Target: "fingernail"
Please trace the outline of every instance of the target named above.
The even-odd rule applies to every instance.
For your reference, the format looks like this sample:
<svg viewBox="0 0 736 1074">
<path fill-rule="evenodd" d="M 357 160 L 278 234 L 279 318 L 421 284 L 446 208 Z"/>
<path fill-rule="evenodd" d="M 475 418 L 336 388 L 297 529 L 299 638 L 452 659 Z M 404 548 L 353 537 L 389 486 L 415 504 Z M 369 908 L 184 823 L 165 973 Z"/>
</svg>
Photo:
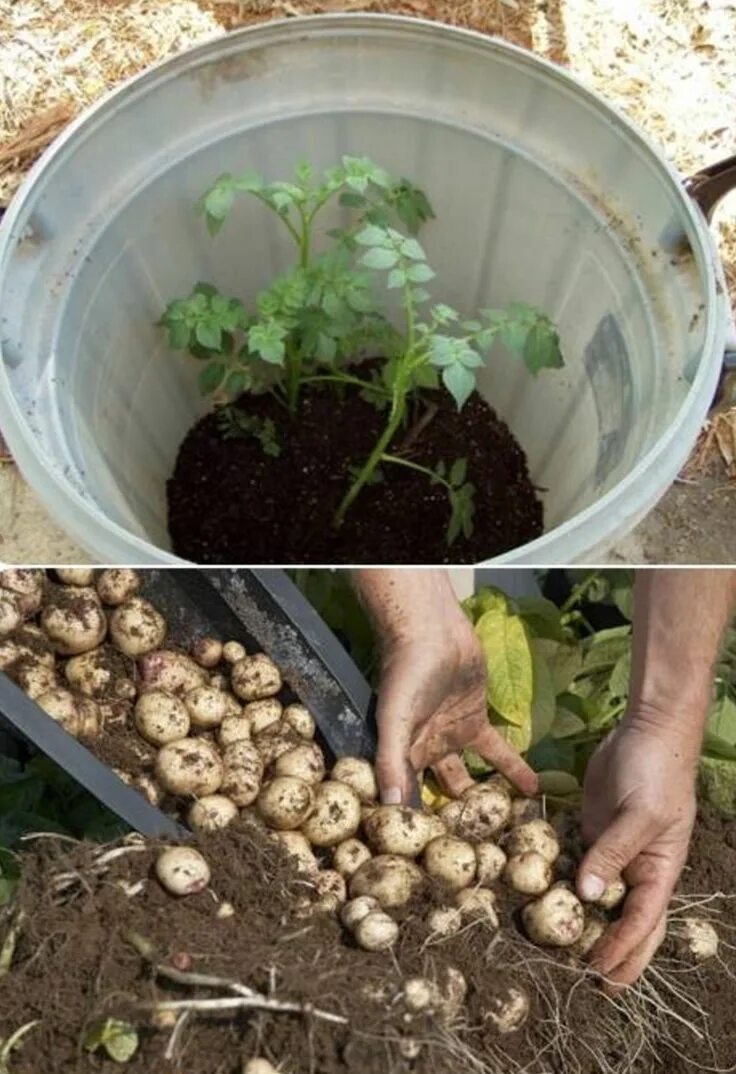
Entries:
<svg viewBox="0 0 736 1074">
<path fill-rule="evenodd" d="M 387 805 L 399 805 L 402 801 L 402 795 L 401 788 L 397 787 L 389 787 L 382 794 L 382 804 Z"/>
<path fill-rule="evenodd" d="M 593 874 L 586 874 L 580 881 L 578 887 L 580 896 L 586 901 L 592 902 L 598 900 L 604 893 L 606 886 L 604 880 Z"/>
</svg>

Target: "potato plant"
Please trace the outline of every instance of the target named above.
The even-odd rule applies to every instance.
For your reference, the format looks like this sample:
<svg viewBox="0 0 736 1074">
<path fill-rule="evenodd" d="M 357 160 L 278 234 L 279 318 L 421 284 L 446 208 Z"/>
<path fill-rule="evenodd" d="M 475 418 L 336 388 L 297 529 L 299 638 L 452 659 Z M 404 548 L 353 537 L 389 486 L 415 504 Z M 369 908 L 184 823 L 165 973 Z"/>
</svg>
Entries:
<svg viewBox="0 0 736 1074">
<path fill-rule="evenodd" d="M 304 387 L 318 384 L 335 391 L 355 390 L 386 414 L 385 426 L 369 456 L 360 465 L 346 467 L 347 488 L 332 522 L 338 528 L 364 487 L 378 480 L 381 466 L 401 466 L 419 473 L 446 491 L 450 508 L 447 543 L 472 535 L 475 491 L 464 458 L 421 462 L 390 449 L 397 433 L 407 424 L 411 401 L 423 392 L 445 387 L 460 411 L 476 387 L 476 377 L 497 339 L 522 359 L 531 374 L 564 365 L 558 335 L 548 317 L 525 302 L 512 302 L 504 309 L 483 309 L 471 319 L 444 303 L 434 303 L 427 286 L 436 276 L 416 235 L 435 214 L 425 193 L 405 179 L 398 181 L 367 158 L 346 157 L 318 179 L 309 163 L 299 164 L 292 180 L 268 182 L 256 172 L 221 175 L 198 203 L 212 236 L 219 232 L 240 194 L 254 197 L 274 213 L 294 243 L 295 263 L 256 298 L 253 312 L 239 298 L 225 297 L 209 284 L 199 282 L 188 297 L 170 302 L 162 317 L 170 348 L 184 350 L 205 363 L 199 378 L 201 392 L 214 395 L 222 437 L 255 436 L 265 454 L 276 457 L 282 452 L 275 424 L 231 405 L 244 394 L 271 392 L 284 402 L 296 421 Z M 325 208 L 336 199 L 350 219 L 320 242 L 315 226 Z M 386 300 L 377 298 L 374 277 L 385 273 L 386 287 L 400 296 L 401 327 L 396 327 Z M 379 361 L 367 374 L 361 362 L 368 357 Z"/>
</svg>

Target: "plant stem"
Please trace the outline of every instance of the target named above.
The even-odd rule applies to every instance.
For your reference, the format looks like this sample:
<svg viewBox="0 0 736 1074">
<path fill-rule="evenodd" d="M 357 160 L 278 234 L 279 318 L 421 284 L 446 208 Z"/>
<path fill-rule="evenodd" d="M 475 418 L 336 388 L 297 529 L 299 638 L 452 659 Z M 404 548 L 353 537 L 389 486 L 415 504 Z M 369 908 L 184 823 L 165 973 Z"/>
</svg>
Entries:
<svg viewBox="0 0 736 1074">
<path fill-rule="evenodd" d="M 442 478 L 434 471 L 428 468 L 397 456 L 389 454 L 383 454 L 380 461 L 403 466 L 423 474 L 438 483 L 443 485 L 449 491 L 453 491 L 449 482 Z"/>
<path fill-rule="evenodd" d="M 578 603 L 580 603 L 594 583 L 600 578 L 600 571 L 594 571 L 586 578 L 572 589 L 567 599 L 561 607 L 562 614 L 572 611 Z"/>
<path fill-rule="evenodd" d="M 405 392 L 396 398 L 389 422 L 360 473 L 349 489 L 342 501 L 336 513 L 334 520 L 334 526 L 339 527 L 343 524 L 346 514 L 363 488 L 370 480 L 386 450 L 400 426 L 403 416 L 405 401 Z"/>
<path fill-rule="evenodd" d="M 359 387 L 363 389 L 371 391 L 386 398 L 391 398 L 390 392 L 378 386 L 373 382 L 365 381 L 360 378 L 345 374 L 321 374 L 303 378 L 302 383 L 305 384 L 319 382 L 331 382 L 342 383 Z"/>
<path fill-rule="evenodd" d="M 300 264 L 303 270 L 309 267 L 311 251 L 311 218 L 306 214 L 302 205 L 298 205 L 298 209 L 302 226 L 302 232 L 299 240 L 300 252 Z"/>
</svg>

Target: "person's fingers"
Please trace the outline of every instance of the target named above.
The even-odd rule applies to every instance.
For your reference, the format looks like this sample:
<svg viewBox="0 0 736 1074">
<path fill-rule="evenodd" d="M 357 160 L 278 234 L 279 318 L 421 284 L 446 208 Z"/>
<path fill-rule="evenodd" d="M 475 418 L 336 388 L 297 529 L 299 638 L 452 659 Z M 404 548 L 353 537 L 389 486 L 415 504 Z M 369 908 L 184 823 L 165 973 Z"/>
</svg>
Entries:
<svg viewBox="0 0 736 1074">
<path fill-rule="evenodd" d="M 666 934 L 666 916 L 663 915 L 653 930 L 638 947 L 633 950 L 622 962 L 607 974 L 604 980 L 604 990 L 610 994 L 616 994 L 623 989 L 629 987 L 641 976 L 663 942 Z"/>
<path fill-rule="evenodd" d="M 585 854 L 577 874 L 577 892 L 584 901 L 594 902 L 601 897 L 606 887 L 620 876 L 641 851 L 651 842 L 655 834 L 652 822 L 648 817 L 634 810 L 622 810 L 604 830 Z"/>
<path fill-rule="evenodd" d="M 621 918 L 611 926 L 597 944 L 592 954 L 591 963 L 598 972 L 607 979 L 624 984 L 629 983 L 638 975 L 635 971 L 640 964 L 642 968 L 648 960 L 646 953 L 661 922 L 664 918 L 676 878 L 669 869 L 652 862 L 648 878 L 632 887 L 626 898 Z"/>
<path fill-rule="evenodd" d="M 539 781 L 536 774 L 511 745 L 509 745 L 499 732 L 486 722 L 470 745 L 499 772 L 503 775 L 519 790 L 524 794 L 531 797 L 539 792 Z"/>
<path fill-rule="evenodd" d="M 412 727 L 410 716 L 412 693 L 412 683 L 403 669 L 394 667 L 383 676 L 379 688 L 376 716 L 379 733 L 379 739 L 375 765 L 381 800 L 382 804 L 402 804 L 410 800 L 415 777 L 408 759 Z"/>
<path fill-rule="evenodd" d="M 451 754 L 436 762 L 433 767 L 435 775 L 443 791 L 450 797 L 459 798 L 474 782 L 470 776 L 459 754 Z"/>
</svg>

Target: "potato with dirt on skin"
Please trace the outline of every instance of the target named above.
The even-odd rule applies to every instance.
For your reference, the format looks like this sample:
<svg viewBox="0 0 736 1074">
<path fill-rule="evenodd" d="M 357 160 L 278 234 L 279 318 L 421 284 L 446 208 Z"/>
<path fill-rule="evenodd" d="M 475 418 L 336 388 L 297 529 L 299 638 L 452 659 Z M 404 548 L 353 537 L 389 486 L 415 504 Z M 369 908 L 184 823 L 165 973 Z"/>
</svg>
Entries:
<svg viewBox="0 0 736 1074">
<path fill-rule="evenodd" d="M 424 868 L 429 876 L 442 882 L 452 890 L 459 890 L 471 884 L 475 878 L 476 866 L 476 857 L 474 848 L 470 843 L 452 836 L 443 836 L 430 841 L 424 850 L 423 861 Z"/>
<path fill-rule="evenodd" d="M 275 830 L 291 830 L 299 828 L 311 811 L 314 803 L 314 794 L 309 784 L 302 780 L 292 776 L 278 776 L 263 785 L 256 801 L 256 807 L 267 825 Z"/>
<path fill-rule="evenodd" d="M 161 746 L 187 737 L 190 729 L 190 717 L 184 703 L 174 695 L 160 690 L 151 690 L 141 695 L 136 702 L 134 713 L 135 726 L 141 736 L 152 745 Z"/>
<path fill-rule="evenodd" d="M 516 985 L 509 985 L 502 991 L 487 999 L 488 1008 L 483 1016 L 492 1023 L 500 1034 L 504 1035 L 518 1031 L 525 1023 L 529 1015 L 530 1005 L 527 993 Z"/>
<path fill-rule="evenodd" d="M 474 840 L 486 840 L 495 838 L 508 824 L 511 813 L 511 797 L 504 787 L 496 783 L 475 784 L 464 792 L 461 800 L 463 804 L 460 823 L 461 830 L 458 834 L 463 838 Z"/>
<path fill-rule="evenodd" d="M 675 938 L 677 954 L 687 962 L 699 964 L 713 958 L 718 954 L 719 942 L 719 936 L 713 924 L 705 918 L 693 917 L 687 917 L 679 921 L 673 922 L 670 927 L 670 934 Z"/>
<path fill-rule="evenodd" d="M 221 661 L 223 657 L 223 645 L 219 640 L 213 637 L 204 636 L 196 639 L 192 645 L 191 650 L 191 654 L 193 658 L 200 666 L 208 669 L 216 667 Z"/>
<path fill-rule="evenodd" d="M 21 603 L 20 599 L 18 595 L 8 590 L 0 590 L 0 637 L 8 636 L 14 632 L 23 623 L 23 616 L 20 609 Z"/>
<path fill-rule="evenodd" d="M 432 936 L 444 938 L 456 934 L 463 925 L 461 910 L 457 907 L 436 907 L 428 914 L 427 925 Z"/>
<path fill-rule="evenodd" d="M 313 878 L 313 885 L 322 899 L 328 899 L 334 902 L 336 911 L 341 904 L 346 902 L 347 896 L 347 889 L 345 879 L 341 874 L 334 870 L 328 869 L 321 869 Z"/>
<path fill-rule="evenodd" d="M 0 572 L 0 587 L 5 591 L 10 591 L 16 595 L 18 610 L 24 619 L 35 615 L 40 609 L 43 598 L 45 583 L 45 575 L 43 570 L 24 568 L 8 568 Z"/>
<path fill-rule="evenodd" d="M 331 775 L 331 780 L 345 783 L 353 789 L 363 804 L 375 803 L 378 796 L 378 788 L 374 770 L 370 762 L 362 758 L 352 757 L 343 757 L 338 759 L 333 767 Z"/>
<path fill-rule="evenodd" d="M 542 820 L 535 820 L 519 825 L 511 830 L 505 847 L 509 857 L 531 851 L 543 856 L 551 865 L 555 862 L 560 852 L 559 842 L 555 831 L 550 824 Z"/>
<path fill-rule="evenodd" d="M 109 627 L 111 639 L 120 651 L 130 657 L 140 657 L 161 647 L 167 634 L 167 624 L 165 619 L 149 601 L 139 596 L 134 596 L 116 607 L 110 616 Z"/>
<path fill-rule="evenodd" d="M 315 742 L 305 742 L 279 755 L 273 763 L 271 772 L 276 776 L 295 776 L 314 786 L 322 782 L 325 774 L 325 763 L 322 751 Z"/>
<path fill-rule="evenodd" d="M 231 798 L 239 807 L 250 806 L 256 799 L 260 790 L 264 767 L 256 749 L 250 741 L 242 740 L 232 744 L 225 749 L 223 755 L 223 775 L 221 792 Z"/>
<path fill-rule="evenodd" d="M 347 901 L 340 911 L 340 919 L 342 923 L 349 931 L 353 931 L 362 919 L 375 910 L 380 909 L 380 904 L 377 899 L 371 896 L 358 896 Z"/>
<path fill-rule="evenodd" d="M 572 945 L 568 949 L 569 954 L 574 958 L 579 959 L 585 958 L 606 931 L 606 922 L 599 918 L 586 915 L 583 931 L 579 939 Z"/>
<path fill-rule="evenodd" d="M 110 568 L 102 571 L 98 576 L 96 582 L 96 589 L 101 600 L 105 605 L 112 606 L 121 605 L 136 595 L 140 587 L 140 577 L 137 572 L 129 568 Z"/>
<path fill-rule="evenodd" d="M 274 831 L 269 833 L 271 839 L 281 845 L 289 856 L 293 859 L 301 873 L 311 874 L 319 870 L 319 864 L 306 837 L 300 831 L 288 830 Z"/>
<path fill-rule="evenodd" d="M 350 838 L 338 844 L 333 850 L 333 867 L 343 876 L 349 878 L 367 861 L 371 859 L 372 855 L 370 850 L 363 842 L 356 838 Z"/>
<path fill-rule="evenodd" d="M 250 721 L 241 715 L 226 715 L 218 729 L 217 734 L 219 744 L 222 748 L 226 748 L 236 742 L 245 740 L 250 741 L 251 737 L 251 728 Z"/>
<path fill-rule="evenodd" d="M 493 892 L 485 888 L 465 888 L 456 894 L 456 905 L 460 912 L 463 920 L 480 921 L 494 929 L 498 928 L 499 921 L 496 909 L 496 901 Z"/>
<path fill-rule="evenodd" d="M 421 886 L 424 878 L 421 871 L 414 862 L 409 859 L 394 855 L 380 855 L 363 864 L 350 879 L 350 894 L 351 898 L 367 895 L 375 897 L 383 908 L 390 908 L 404 905 Z"/>
<path fill-rule="evenodd" d="M 529 895 L 540 895 L 547 891 L 552 882 L 553 876 L 551 864 L 539 854 L 533 851 L 526 851 L 508 859 L 504 871 L 504 878 L 511 888 L 518 892 Z"/>
<path fill-rule="evenodd" d="M 282 718 L 284 725 L 290 728 L 294 731 L 301 737 L 305 739 L 313 739 L 316 731 L 316 726 L 314 718 L 309 711 L 303 704 L 297 703 L 293 703 L 286 706 L 283 711 Z"/>
<path fill-rule="evenodd" d="M 252 735 L 256 736 L 271 727 L 279 723 L 283 710 L 282 703 L 273 697 L 249 702 L 243 706 L 242 713 L 250 722 Z"/>
<path fill-rule="evenodd" d="M 227 663 L 234 664 L 245 658 L 247 654 L 244 646 L 239 642 L 231 640 L 223 643 L 222 654 L 222 659 Z"/>
<path fill-rule="evenodd" d="M 369 845 L 374 852 L 380 854 L 397 854 L 409 857 L 414 857 L 421 853 L 432 838 L 433 827 L 427 815 L 409 807 L 397 805 L 381 805 L 364 821 L 363 826 Z"/>
<path fill-rule="evenodd" d="M 367 914 L 357 925 L 354 930 L 355 939 L 358 945 L 365 950 L 374 951 L 385 950 L 393 946 L 399 936 L 399 928 L 396 922 L 381 909 Z"/>
<path fill-rule="evenodd" d="M 210 869 L 205 857 L 192 847 L 168 847 L 158 855 L 155 865 L 156 874 L 163 887 L 172 895 L 183 896 L 198 893 L 206 887 L 210 880 Z"/>
<path fill-rule="evenodd" d="M 95 738 L 101 730 L 101 720 L 99 708 L 93 700 L 78 696 L 60 686 L 38 696 L 36 702 L 49 716 L 57 722 L 72 736 L 80 738 Z"/>
<path fill-rule="evenodd" d="M 56 576 L 61 583 L 67 586 L 74 587 L 88 587 L 94 584 L 94 570 L 91 568 L 56 568 L 55 572 Z"/>
<path fill-rule="evenodd" d="M 104 645 L 68 659 L 64 667 L 65 677 L 73 689 L 87 696 L 98 698 L 117 698 L 131 700 L 136 696 L 135 685 L 127 669 L 125 660 L 109 646 Z"/>
<path fill-rule="evenodd" d="M 257 735 L 253 736 L 253 744 L 260 756 L 265 769 L 271 766 L 281 755 L 294 749 L 305 741 L 289 729 L 284 729 L 280 722 L 270 726 L 264 731 Z"/>
<path fill-rule="evenodd" d="M 450 1022 L 457 1016 L 464 1004 L 467 992 L 467 984 L 461 971 L 451 965 L 445 968 L 443 978 L 437 982 L 437 986 L 439 998 L 439 1011 L 445 1022 Z"/>
<path fill-rule="evenodd" d="M 543 819 L 542 812 L 542 804 L 540 800 L 535 798 L 518 797 L 512 800 L 511 807 L 510 826 L 515 827 L 536 820 Z"/>
<path fill-rule="evenodd" d="M 360 824 L 360 802 L 354 791 L 344 784 L 328 780 L 315 787 L 314 808 L 304 824 L 302 830 L 313 846 L 326 847 L 334 846 L 355 834 Z"/>
<path fill-rule="evenodd" d="M 223 781 L 224 769 L 223 761 L 216 749 L 208 742 L 200 738 L 184 738 L 166 744 L 159 750 L 156 758 L 155 771 L 156 778 L 161 787 L 170 794 L 200 797 L 217 793 Z"/>
<path fill-rule="evenodd" d="M 487 887 L 494 882 L 502 873 L 507 861 L 506 853 L 496 844 L 489 841 L 475 844 L 476 864 L 476 882 Z"/>
<path fill-rule="evenodd" d="M 56 657 L 44 632 L 34 625 L 29 623 L 25 623 L 7 637 L 0 637 L 0 670 L 7 671 L 15 664 L 21 661 L 27 661 L 41 664 L 53 670 L 56 666 Z"/>
<path fill-rule="evenodd" d="M 185 694 L 183 700 L 188 712 L 193 727 L 199 730 L 209 730 L 219 727 L 229 710 L 226 694 L 208 685 L 196 687 Z"/>
<path fill-rule="evenodd" d="M 209 832 L 226 828 L 239 814 L 238 807 L 232 800 L 223 795 L 205 795 L 194 802 L 188 814 L 188 822 L 195 831 Z"/>
<path fill-rule="evenodd" d="M 233 665 L 231 672 L 231 683 L 234 693 L 240 698 L 246 701 L 258 700 L 274 696 L 280 691 L 283 685 L 281 674 L 276 664 L 264 653 L 257 653 L 251 656 L 247 656 Z"/>
<path fill-rule="evenodd" d="M 198 686 L 205 685 L 208 679 L 207 672 L 186 654 L 173 650 L 157 649 L 138 658 L 137 665 L 141 680 L 141 690 L 160 689 L 178 696 L 186 694 Z"/>
<path fill-rule="evenodd" d="M 573 892 L 563 885 L 554 885 L 549 891 L 522 909 L 522 921 L 529 937 L 533 942 L 543 946 L 569 947 L 579 941 L 585 929 L 585 917 L 582 904 Z"/>
<path fill-rule="evenodd" d="M 30 697 L 35 700 L 42 695 L 58 688 L 61 684 L 55 670 L 42 663 L 32 660 L 25 660 L 14 670 L 12 677 L 18 686 Z"/>
<path fill-rule="evenodd" d="M 41 626 L 58 654 L 64 656 L 74 656 L 96 648 L 101 644 L 107 632 L 107 620 L 95 589 L 78 587 L 62 590 L 58 589 L 50 595 L 41 612 Z"/>
</svg>

